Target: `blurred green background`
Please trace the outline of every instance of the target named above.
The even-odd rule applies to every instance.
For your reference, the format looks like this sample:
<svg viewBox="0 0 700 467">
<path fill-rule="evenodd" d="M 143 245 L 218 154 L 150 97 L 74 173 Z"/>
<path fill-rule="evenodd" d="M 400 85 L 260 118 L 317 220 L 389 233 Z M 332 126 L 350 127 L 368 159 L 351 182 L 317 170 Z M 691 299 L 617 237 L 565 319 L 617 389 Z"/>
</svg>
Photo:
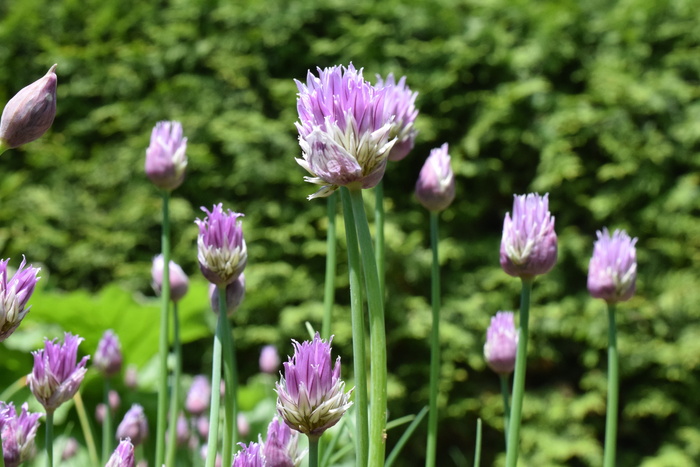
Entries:
<svg viewBox="0 0 700 467">
<path fill-rule="evenodd" d="M 483 364 L 484 332 L 496 310 L 517 308 L 519 283 L 499 269 L 498 252 L 503 215 L 511 209 L 513 193 L 548 192 L 560 242 L 558 267 L 535 283 L 521 463 L 534 466 L 595 466 L 601 464 L 605 406 L 607 320 L 604 302 L 590 299 L 584 285 L 596 229 L 623 228 L 638 239 L 638 294 L 618 309 L 621 387 L 618 466 L 694 466 L 700 459 L 700 201 L 700 3 L 695 0 L 623 0 L 618 2 L 559 0 L 262 1 L 4 0 L 0 7 L 0 104 L 58 63 L 58 113 L 52 129 L 38 141 L 4 154 L 0 161 L 0 252 L 16 268 L 23 254 L 43 271 L 30 316 L 1 350 L 0 387 L 5 387 L 32 369 L 28 351 L 40 347 L 42 336 L 59 337 L 64 329 L 86 337 L 80 352 L 92 353 L 105 328 L 114 328 L 122 340 L 126 362 L 140 366 L 142 379 L 138 392 L 122 396 L 154 405 L 151 358 L 156 350 L 157 305 L 150 287 L 150 263 L 160 247 L 160 196 L 142 172 L 151 129 L 158 120 L 180 120 L 189 139 L 187 179 L 172 197 L 173 257 L 192 276 L 192 289 L 182 305 L 187 373 L 209 372 L 212 329 L 205 284 L 197 269 L 194 218 L 203 216 L 198 207 L 218 203 L 245 214 L 244 230 L 249 250 L 246 301 L 233 319 L 242 380 L 257 384 L 259 348 L 271 342 L 286 356 L 291 338 L 306 339 L 305 321 L 320 327 L 326 234 L 325 201 L 304 199 L 316 189 L 302 180 L 295 126 L 296 79 L 304 80 L 308 69 L 352 62 L 373 82 L 376 74 L 406 75 L 409 87 L 419 92 L 416 149 L 403 161 L 390 164 L 385 177 L 387 221 L 387 316 L 391 419 L 418 412 L 428 402 L 429 266 L 428 215 L 412 197 L 416 176 L 430 149 L 448 141 L 457 180 L 457 199 L 442 216 L 443 352 L 438 466 L 471 466 L 477 416 L 484 420 L 483 465 L 503 464 L 502 408 L 497 377 Z M 351 377 L 352 360 L 343 229 L 339 224 L 340 258 L 334 315 L 334 350 L 343 358 L 345 376 Z M 424 423 L 395 466 L 422 465 L 425 447 Z M 101 397 L 100 377 L 89 375 L 83 392 L 89 412 Z M 389 448 L 397 441 L 400 430 L 389 432 Z M 372 192 L 366 192 L 368 210 L 373 204 Z"/>
</svg>

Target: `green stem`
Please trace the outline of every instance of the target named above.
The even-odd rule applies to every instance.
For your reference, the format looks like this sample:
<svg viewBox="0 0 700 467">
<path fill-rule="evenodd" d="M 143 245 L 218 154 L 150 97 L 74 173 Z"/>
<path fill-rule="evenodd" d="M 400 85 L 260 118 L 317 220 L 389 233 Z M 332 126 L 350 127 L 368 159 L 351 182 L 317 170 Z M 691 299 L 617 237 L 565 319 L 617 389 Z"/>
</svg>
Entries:
<svg viewBox="0 0 700 467">
<path fill-rule="evenodd" d="M 425 416 L 429 409 L 426 405 L 415 417 L 409 426 L 399 439 L 387 458 L 384 467 L 391 467 L 399 455 L 405 444 L 410 438 L 417 427 Z"/>
<path fill-rule="evenodd" d="M 482 438 L 482 422 L 480 418 L 478 418 L 477 421 L 476 440 L 475 444 L 475 448 L 474 467 L 478 467 L 480 463 L 481 450 Z"/>
<path fill-rule="evenodd" d="M 439 238 L 438 226 L 439 222 L 439 213 L 431 210 L 430 217 L 432 260 L 432 285 L 431 290 L 432 312 L 431 351 L 430 366 L 430 381 L 429 410 L 428 430 L 426 454 L 426 467 L 436 467 L 436 455 L 438 424 L 438 409 L 437 405 L 439 389 L 440 359 L 440 334 L 439 330 L 440 318 L 440 272 L 438 248 Z"/>
<path fill-rule="evenodd" d="M 110 386 L 110 382 L 109 378 L 105 378 L 104 383 L 104 391 L 103 402 L 105 406 L 105 413 L 102 428 L 102 464 L 106 464 L 112 452 L 112 443 L 111 441 L 113 436 L 112 431 L 112 416 L 109 398 Z"/>
<path fill-rule="evenodd" d="M 508 431 L 510 416 L 510 405 L 509 401 L 510 397 L 510 393 L 508 384 L 509 374 L 499 374 L 500 384 L 504 407 L 504 430 L 506 446 L 508 441 Z"/>
<path fill-rule="evenodd" d="M 226 286 L 218 286 L 218 294 L 220 315 L 224 316 L 222 323 L 223 328 L 222 337 L 224 371 L 225 383 L 225 432 L 223 442 L 222 460 L 222 465 L 231 465 L 232 461 L 233 448 L 239 437 L 237 428 L 238 406 L 237 396 L 238 390 L 238 381 L 236 355 L 235 346 L 231 329 L 226 312 L 227 308 L 226 299 Z"/>
<path fill-rule="evenodd" d="M 324 293 L 324 313 L 322 322 L 321 335 L 323 339 L 329 339 L 331 332 L 331 320 L 334 301 L 336 266 L 336 215 L 337 197 L 334 193 L 327 198 L 327 214 L 328 218 L 326 267 Z"/>
<path fill-rule="evenodd" d="M 83 434 L 85 440 L 92 465 L 98 465 L 98 458 L 97 451 L 90 424 L 80 392 L 76 392 L 73 398 Z"/>
<path fill-rule="evenodd" d="M 46 417 L 46 432 L 45 430 L 46 436 L 45 443 L 47 458 L 47 467 L 53 467 L 53 422 L 54 416 L 53 411 L 47 410 Z"/>
<path fill-rule="evenodd" d="M 385 296 L 385 237 L 384 224 L 385 220 L 384 203 L 383 179 L 375 186 L 375 242 L 377 266 L 379 279 L 380 291 L 383 300 Z"/>
<path fill-rule="evenodd" d="M 371 366 L 370 370 L 372 403 L 370 409 L 369 462 L 369 467 L 380 467 L 384 465 L 385 449 L 387 397 L 387 355 L 384 310 L 384 306 L 370 231 L 363 203 L 362 193 L 360 189 L 350 190 L 350 195 L 360 247 L 368 302 L 368 309 L 370 329 L 370 344 Z"/>
<path fill-rule="evenodd" d="M 506 466 L 509 467 L 516 467 L 519 451 L 519 435 L 521 422 L 524 393 L 527 355 L 527 348 L 529 336 L 529 317 L 530 295 L 532 287 L 532 279 L 527 279 L 523 278 L 521 295 L 518 342 L 513 387 L 511 411 L 511 416 L 508 428 Z"/>
<path fill-rule="evenodd" d="M 208 439 L 207 450 L 206 467 L 214 467 L 216 459 L 218 440 L 219 426 L 220 391 L 222 359 L 222 343 L 225 326 L 226 316 L 226 301 L 219 302 L 219 310 L 215 336 L 214 338 L 211 387 L 210 417 L 209 420 L 210 425 Z"/>
<path fill-rule="evenodd" d="M 604 454 L 604 467 L 615 467 L 616 447 L 619 387 L 619 365 L 617 345 L 615 314 L 615 303 L 608 303 L 608 317 L 609 321 L 608 338 L 608 386 L 607 403 L 606 424 Z"/>
<path fill-rule="evenodd" d="M 359 247 L 349 191 L 343 187 L 341 191 L 345 224 L 351 303 L 353 346 L 353 358 L 355 381 L 355 398 L 356 432 L 355 440 L 356 450 L 356 466 L 363 467 L 367 464 L 369 431 L 368 412 L 367 378 L 366 369 L 364 312 L 363 307 L 363 292 L 361 284 L 361 268 Z"/>
<path fill-rule="evenodd" d="M 170 287 L 169 269 L 170 259 L 170 236 L 169 213 L 169 192 L 163 189 L 162 194 L 163 204 L 162 208 L 163 218 L 162 224 L 161 247 L 163 259 L 163 267 L 161 293 L 161 304 L 159 346 L 160 369 L 158 389 L 157 412 L 157 425 L 155 466 L 163 465 L 165 454 L 165 442 L 166 420 L 168 404 L 168 370 L 167 366 L 168 350 Z"/>
<path fill-rule="evenodd" d="M 308 437 L 309 445 L 309 460 L 308 467 L 318 467 L 319 463 L 319 451 L 318 447 L 319 439 L 318 437 Z"/>
<path fill-rule="evenodd" d="M 173 302 L 173 341 L 174 363 L 172 382 L 172 390 L 169 413 L 169 421 L 170 431 L 168 435 L 168 440 L 166 460 L 166 465 L 170 466 L 175 464 L 175 457 L 177 449 L 177 429 L 178 419 L 181 409 L 180 398 L 181 400 L 181 384 L 182 360 L 182 351 L 180 339 L 180 327 L 177 302 Z"/>
</svg>

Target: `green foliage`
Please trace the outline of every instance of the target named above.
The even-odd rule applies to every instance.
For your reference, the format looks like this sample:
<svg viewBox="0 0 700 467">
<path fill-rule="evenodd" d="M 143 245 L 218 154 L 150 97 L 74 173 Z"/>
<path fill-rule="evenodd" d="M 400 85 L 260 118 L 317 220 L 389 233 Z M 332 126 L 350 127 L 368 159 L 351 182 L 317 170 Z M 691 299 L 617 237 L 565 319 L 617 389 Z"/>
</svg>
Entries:
<svg viewBox="0 0 700 467">
<path fill-rule="evenodd" d="M 496 310 L 517 308 L 518 284 L 498 268 L 497 253 L 503 214 L 510 209 L 512 193 L 549 192 L 560 241 L 560 259 L 555 271 L 535 282 L 523 437 L 524 465 L 600 465 L 604 423 L 606 322 L 604 304 L 590 299 L 585 290 L 586 271 L 596 229 L 623 228 L 638 238 L 639 279 L 637 296 L 619 307 L 619 342 L 622 376 L 618 466 L 692 465 L 700 454 L 699 348 L 700 174 L 699 3 L 693 0 L 558 1 L 464 0 L 357 2 L 175 0 L 171 2 L 13 0 L 0 4 L 0 102 L 58 62 L 58 114 L 52 130 L 39 141 L 3 154 L 0 182 L 0 246 L 3 256 L 43 264 L 42 288 L 32 300 L 33 309 L 18 335 L 7 341 L 2 367 L 5 385 L 30 370 L 29 350 L 66 329 L 86 337 L 83 352 L 91 352 L 104 329 L 114 327 L 123 341 L 128 360 L 143 366 L 155 350 L 156 306 L 140 297 L 149 290 L 151 258 L 159 251 L 160 196 L 143 175 L 144 152 L 154 123 L 164 119 L 180 120 L 189 139 L 190 164 L 185 184 L 172 195 L 173 258 L 196 277 L 195 226 L 199 206 L 219 203 L 245 214 L 244 229 L 249 248 L 248 295 L 234 322 L 243 381 L 257 373 L 257 351 L 268 342 L 289 353 L 289 338 L 305 339 L 304 322 L 320 325 L 325 241 L 324 203 L 304 200 L 314 187 L 303 182 L 295 131 L 295 79 L 304 79 L 307 69 L 352 61 L 371 79 L 376 73 L 404 75 L 419 94 L 419 139 L 413 153 L 401 163 L 392 163 L 385 177 L 387 220 L 387 327 L 389 331 L 390 411 L 392 418 L 418 413 L 428 396 L 429 273 L 428 216 L 411 197 L 415 177 L 430 149 L 448 141 L 458 182 L 456 202 L 442 215 L 443 319 L 442 405 L 438 465 L 454 465 L 471 458 L 477 417 L 484 419 L 483 465 L 502 464 L 502 412 L 497 378 L 488 371 L 481 356 L 485 329 Z M 196 281 L 182 306 L 185 318 L 187 370 L 192 373 L 206 369 L 210 332 L 204 283 Z M 342 356 L 347 375 L 351 366 L 347 279 L 341 262 L 334 315 L 334 347 Z M 425 454 L 422 426 L 395 465 L 412 465 Z M 389 433 L 390 448 L 400 436 Z"/>
</svg>

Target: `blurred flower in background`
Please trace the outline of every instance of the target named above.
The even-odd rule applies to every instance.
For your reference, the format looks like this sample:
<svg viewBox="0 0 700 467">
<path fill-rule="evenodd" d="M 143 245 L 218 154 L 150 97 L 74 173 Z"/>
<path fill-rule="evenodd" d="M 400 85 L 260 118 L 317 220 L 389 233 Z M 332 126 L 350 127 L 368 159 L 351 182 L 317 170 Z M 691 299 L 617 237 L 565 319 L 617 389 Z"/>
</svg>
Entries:
<svg viewBox="0 0 700 467">
<path fill-rule="evenodd" d="M 111 330 L 106 330 L 99 342 L 93 360 L 93 366 L 107 377 L 113 376 L 121 371 L 122 365 L 122 359 L 121 346 L 117 335 Z"/>
<path fill-rule="evenodd" d="M 638 238 L 632 238 L 623 230 L 615 230 L 611 236 L 609 230 L 605 228 L 597 233 L 598 240 L 595 242 L 593 255 L 590 261 L 589 268 L 587 286 L 592 297 L 603 299 L 610 303 L 629 300 L 634 294 L 636 289 L 637 266 L 635 245 Z"/>
<path fill-rule="evenodd" d="M 398 161 L 406 157 L 413 148 L 417 132 L 414 127 L 414 123 L 418 115 L 418 111 L 415 107 L 415 103 L 418 93 L 412 91 L 406 84 L 406 76 L 401 77 L 397 83 L 391 72 L 384 81 L 381 76 L 377 75 L 377 88 L 384 88 L 388 91 L 385 100 L 385 106 L 387 114 L 394 117 L 392 123 L 389 137 L 397 139 L 388 156 L 388 160 L 393 161 Z"/>
<path fill-rule="evenodd" d="M 170 298 L 173 302 L 177 302 L 185 296 L 189 287 L 189 278 L 178 264 L 171 260 L 169 270 L 170 292 Z M 162 287 L 164 263 L 162 253 L 154 257 L 152 265 L 152 286 L 157 295 L 160 296 Z"/>
<path fill-rule="evenodd" d="M 35 438 L 39 425 L 39 418 L 44 414 L 38 413 L 32 413 L 28 411 L 28 404 L 24 403 L 21 408 L 21 412 L 17 414 L 13 403 L 6 404 L 5 402 L 0 401 L 0 430 L 5 467 L 16 467 L 34 457 L 35 453 Z"/>
<path fill-rule="evenodd" d="M 175 121 L 163 121 L 157 123 L 152 132 L 150 144 L 146 152 L 145 171 L 150 180 L 158 187 L 164 190 L 171 191 L 180 186 L 184 180 L 186 167 L 188 162 L 186 156 L 187 138 L 183 137 L 183 132 L 181 124 Z"/>
<path fill-rule="evenodd" d="M 507 311 L 499 311 L 492 317 L 487 332 L 486 342 L 484 346 L 484 353 L 485 359 L 489 367 L 495 372 L 499 374 L 508 374 L 513 372 L 515 364 L 517 349 L 518 333 L 514 321 L 514 313 Z"/>
<path fill-rule="evenodd" d="M 426 160 L 420 172 L 415 189 L 415 194 L 420 203 L 427 209 L 431 211 L 441 211 L 447 208 L 451 204 L 455 197 L 455 184 L 454 175 L 451 166 L 451 159 L 448 153 L 448 144 L 446 143 L 439 148 L 431 150 L 430 154 Z"/>
<path fill-rule="evenodd" d="M 39 279 L 38 274 L 41 269 L 32 267 L 32 265 L 25 267 L 26 260 L 23 258 L 22 262 L 12 278 L 8 280 L 8 267 L 9 259 L 0 261 L 0 343 L 8 338 L 17 328 L 30 309 L 26 305 L 34 290 L 35 286 Z"/>
</svg>

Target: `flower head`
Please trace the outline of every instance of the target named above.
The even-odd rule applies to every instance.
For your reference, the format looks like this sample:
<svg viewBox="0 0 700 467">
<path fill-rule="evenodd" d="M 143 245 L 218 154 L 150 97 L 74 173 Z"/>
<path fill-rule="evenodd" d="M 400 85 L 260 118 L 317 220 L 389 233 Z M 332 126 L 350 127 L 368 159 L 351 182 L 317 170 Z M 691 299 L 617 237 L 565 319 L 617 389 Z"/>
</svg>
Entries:
<svg viewBox="0 0 700 467">
<path fill-rule="evenodd" d="M 116 433 L 116 438 L 118 439 L 129 438 L 134 445 L 140 445 L 148 436 L 148 423 L 142 406 L 138 404 L 133 404 L 131 408 L 126 413 L 122 421 L 117 428 Z"/>
<path fill-rule="evenodd" d="M 241 226 L 240 218 L 243 214 L 235 213 L 230 210 L 224 211 L 221 203 L 212 208 L 211 212 L 202 206 L 202 210 L 208 214 L 204 220 L 197 219 L 195 223 L 199 226 L 198 245 L 198 257 L 200 269 L 207 280 L 216 285 L 228 284 L 234 281 L 243 271 L 247 262 L 247 250 Z"/>
<path fill-rule="evenodd" d="M 297 102 L 299 120 L 296 124 L 303 158 L 295 160 L 313 176 L 304 179 L 322 187 L 308 199 L 328 196 L 340 186 L 352 185 L 363 188 L 372 188 L 380 181 L 385 171 L 387 159 L 396 139 L 390 137 L 395 109 L 388 107 L 387 97 L 390 89 L 374 87 L 362 77 L 362 70 L 357 71 L 352 64 L 347 67 L 336 66 L 318 71 L 318 77 L 308 71 L 306 84 L 296 81 L 299 92 Z"/>
<path fill-rule="evenodd" d="M 54 340 L 45 340 L 44 349 L 40 349 L 32 353 L 34 357 L 33 371 L 27 377 L 27 382 L 32 392 L 39 402 L 43 405 L 47 412 L 52 412 L 62 404 L 73 397 L 78 390 L 87 370 L 86 365 L 89 356 L 83 357 L 81 361 L 76 364 L 78 346 L 84 339 L 66 332 L 64 344 L 59 344 Z"/>
<path fill-rule="evenodd" d="M 398 161 L 404 158 L 413 148 L 417 132 L 414 127 L 414 123 L 419 111 L 415 107 L 415 103 L 418 93 L 413 91 L 405 84 L 406 78 L 405 76 L 399 79 L 397 84 L 393 75 L 391 72 L 384 81 L 378 74 L 377 77 L 377 88 L 387 88 L 386 103 L 387 113 L 394 116 L 389 138 L 396 138 L 397 140 L 390 152 L 388 158 L 391 161 Z"/>
<path fill-rule="evenodd" d="M 537 194 L 514 196 L 512 216 L 507 212 L 504 222 L 503 233 L 500 251 L 500 263 L 505 272 L 512 276 L 528 279 L 549 272 L 555 264 L 557 259 L 557 238 L 554 228 L 555 221 L 548 208 L 548 193 L 543 197 Z"/>
<path fill-rule="evenodd" d="M 261 353 L 259 358 L 259 362 L 260 372 L 272 374 L 276 373 L 279 367 L 280 363 L 280 358 L 277 350 L 275 346 L 271 345 L 267 345 L 262 348 Z"/>
<path fill-rule="evenodd" d="M 174 302 L 177 302 L 185 296 L 189 287 L 189 281 L 187 276 L 179 265 L 171 260 L 169 264 L 170 299 Z M 162 254 L 153 257 L 152 268 L 152 285 L 157 295 L 161 294 L 163 280 L 164 262 Z"/>
<path fill-rule="evenodd" d="M 134 467 L 135 463 L 134 454 L 134 446 L 129 438 L 126 438 L 121 440 L 119 444 L 108 461 L 105 467 Z"/>
<path fill-rule="evenodd" d="M 232 467 L 269 467 L 265 460 L 265 458 L 263 454 L 261 445 L 258 443 L 252 442 L 247 446 L 242 443 L 239 443 L 242 448 L 234 457 Z"/>
<path fill-rule="evenodd" d="M 0 261 L 0 343 L 8 338 L 17 328 L 30 309 L 26 305 L 34 290 L 35 286 L 39 279 L 38 275 L 40 268 L 34 268 L 30 265 L 25 268 L 25 259 L 23 258 L 19 268 L 9 281 L 7 267 L 9 259 Z"/>
<path fill-rule="evenodd" d="M 491 323 L 487 330 L 486 342 L 484 348 L 484 353 L 485 359 L 489 367 L 495 372 L 501 374 L 510 374 L 514 369 L 517 350 L 518 334 L 514 322 L 514 313 L 505 311 L 499 311 L 495 316 L 491 318 Z"/>
<path fill-rule="evenodd" d="M 352 404 L 349 400 L 351 389 L 348 393 L 344 392 L 345 383 L 340 379 L 341 364 L 339 356 L 332 367 L 330 342 L 323 341 L 317 333 L 312 342 L 306 341 L 301 344 L 293 340 L 295 351 L 294 356 L 284 363 L 284 375 L 276 385 L 278 413 L 289 427 L 311 437 L 318 437 L 327 429 L 336 424 Z"/>
<path fill-rule="evenodd" d="M 602 232 L 597 232 L 598 239 L 595 244 L 593 255 L 590 261 L 587 286 L 590 293 L 594 298 L 601 298 L 610 303 L 629 300 L 635 292 L 637 271 L 636 254 L 635 244 L 638 238 L 632 238 L 623 230 L 615 230 L 611 236 L 605 227 Z"/>
<path fill-rule="evenodd" d="M 416 197 L 425 208 L 432 211 L 441 211 L 447 208 L 453 202 L 455 195 L 455 186 L 454 175 L 450 164 L 451 159 L 448 153 L 448 144 L 444 143 L 440 148 L 432 149 L 421 170 L 416 184 L 415 191 Z"/>
<path fill-rule="evenodd" d="M 39 425 L 39 418 L 44 414 L 28 412 L 28 403 L 23 403 L 21 412 L 17 415 L 14 405 L 11 403 L 7 404 L 0 401 L 0 431 L 2 442 L 2 453 L 6 467 L 17 467 L 22 463 L 31 459 L 35 453 L 35 438 Z"/>
<path fill-rule="evenodd" d="M 264 456 L 267 462 L 266 467 L 294 467 L 300 465 L 304 453 L 298 454 L 298 433 L 290 429 L 286 424 L 282 422 L 275 416 L 268 427 L 267 437 L 263 446 Z"/>
<path fill-rule="evenodd" d="M 38 139 L 49 129 L 54 120 L 56 112 L 56 97 L 57 77 L 54 71 L 58 65 L 54 64 L 48 71 L 45 76 L 20 90 L 6 105 L 0 119 L 0 147 L 14 148 Z"/>
<path fill-rule="evenodd" d="M 208 378 L 203 375 L 198 375 L 194 377 L 185 402 L 185 408 L 190 414 L 199 415 L 205 412 L 209 406 L 209 403 L 211 395 L 211 386 Z"/>
<path fill-rule="evenodd" d="M 120 343 L 116 334 L 111 330 L 106 330 L 98 344 L 98 347 L 94 355 L 94 361 L 93 365 L 106 376 L 110 377 L 120 372 L 122 367 L 122 356 Z"/>
<path fill-rule="evenodd" d="M 226 285 L 226 301 L 227 315 L 231 317 L 241 304 L 245 296 L 245 274 L 241 273 L 234 281 Z M 215 284 L 210 284 L 209 293 L 211 306 L 213 311 L 218 314 L 219 310 L 219 293 L 218 288 Z"/>
<path fill-rule="evenodd" d="M 168 191 L 172 191 L 181 185 L 184 179 L 187 162 L 186 152 L 187 138 L 183 137 L 183 132 L 181 124 L 175 121 L 163 121 L 157 123 L 152 132 L 150 144 L 146 151 L 145 172 L 152 182 L 158 187 Z"/>
</svg>

